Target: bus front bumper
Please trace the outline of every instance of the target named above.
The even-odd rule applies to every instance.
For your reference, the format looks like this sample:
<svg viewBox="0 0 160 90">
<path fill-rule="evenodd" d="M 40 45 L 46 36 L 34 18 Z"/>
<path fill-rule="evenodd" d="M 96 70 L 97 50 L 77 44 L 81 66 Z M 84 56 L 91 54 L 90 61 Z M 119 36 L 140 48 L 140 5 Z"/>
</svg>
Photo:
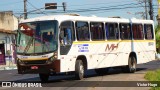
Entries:
<svg viewBox="0 0 160 90">
<path fill-rule="evenodd" d="M 49 64 L 21 64 L 17 63 L 17 67 L 19 75 L 20 74 L 32 74 L 47 73 L 56 72 L 60 72 L 60 60 L 55 60 L 55 61 Z"/>
</svg>

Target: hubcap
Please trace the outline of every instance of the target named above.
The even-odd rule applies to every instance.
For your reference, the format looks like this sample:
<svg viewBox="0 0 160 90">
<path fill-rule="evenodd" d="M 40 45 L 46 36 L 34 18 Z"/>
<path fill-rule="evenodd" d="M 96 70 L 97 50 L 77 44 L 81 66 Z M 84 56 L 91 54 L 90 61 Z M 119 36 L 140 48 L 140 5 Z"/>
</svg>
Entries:
<svg viewBox="0 0 160 90">
<path fill-rule="evenodd" d="M 136 66 L 135 62 L 136 64 L 135 60 L 132 60 L 131 63 L 131 68 L 132 70 L 136 68 Z"/>
<path fill-rule="evenodd" d="M 82 64 L 80 66 L 80 74 L 83 75 L 84 73 L 84 68 Z"/>
<path fill-rule="evenodd" d="M 133 61 L 132 68 L 135 68 L 136 66 L 134 62 Z"/>
</svg>

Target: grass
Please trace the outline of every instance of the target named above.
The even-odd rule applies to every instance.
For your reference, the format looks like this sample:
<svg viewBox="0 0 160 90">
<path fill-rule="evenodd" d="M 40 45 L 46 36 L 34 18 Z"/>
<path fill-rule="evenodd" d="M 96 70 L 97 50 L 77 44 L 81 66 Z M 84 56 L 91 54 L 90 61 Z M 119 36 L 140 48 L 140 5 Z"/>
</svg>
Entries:
<svg viewBox="0 0 160 90">
<path fill-rule="evenodd" d="M 155 71 L 149 71 L 146 73 L 144 78 L 150 81 L 160 81 L 160 69 L 159 69 Z M 152 87 L 151 90 L 160 90 L 160 87 Z"/>
</svg>

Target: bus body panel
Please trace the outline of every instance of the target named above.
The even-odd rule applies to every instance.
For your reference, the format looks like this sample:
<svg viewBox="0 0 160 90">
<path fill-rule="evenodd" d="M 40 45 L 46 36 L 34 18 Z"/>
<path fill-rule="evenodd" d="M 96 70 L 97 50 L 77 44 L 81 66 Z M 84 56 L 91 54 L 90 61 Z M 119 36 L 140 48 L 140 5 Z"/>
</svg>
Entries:
<svg viewBox="0 0 160 90">
<path fill-rule="evenodd" d="M 150 61 L 155 59 L 155 45 L 154 40 L 134 40 L 133 43 L 130 42 L 132 41 L 130 40 L 124 40 L 122 41 L 100 41 L 102 42 L 96 41 L 88 41 L 88 43 L 86 42 L 73 42 L 73 44 L 68 55 L 63 55 L 62 57 L 64 58 L 62 62 L 62 72 L 73 71 L 75 70 L 75 66 L 76 58 L 77 57 L 80 55 L 82 55 L 86 56 L 87 60 L 88 67 L 87 69 L 103 68 L 108 67 L 121 66 L 128 65 L 128 59 L 131 52 L 135 52 L 137 57 L 137 64 L 146 63 Z M 88 44 L 88 46 L 86 52 L 80 52 L 80 50 L 87 48 L 82 46 L 84 45 L 82 44 Z M 133 51 L 131 48 L 131 45 L 132 43 L 134 47 Z M 117 46 L 118 43 L 118 48 L 110 47 L 113 46 Z M 111 45 L 108 47 L 106 46 Z M 151 45 L 148 44 L 152 43 L 151 44 Z M 81 46 L 83 47 L 78 47 Z"/>
</svg>

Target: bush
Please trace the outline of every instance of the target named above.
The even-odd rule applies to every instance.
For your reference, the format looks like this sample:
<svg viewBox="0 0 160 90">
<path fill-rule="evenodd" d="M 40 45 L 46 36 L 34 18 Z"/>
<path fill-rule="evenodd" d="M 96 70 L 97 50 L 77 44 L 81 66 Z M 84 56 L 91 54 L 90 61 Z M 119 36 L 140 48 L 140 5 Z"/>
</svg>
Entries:
<svg viewBox="0 0 160 90">
<path fill-rule="evenodd" d="M 148 71 L 145 75 L 145 79 L 149 80 L 150 81 L 160 81 L 160 68 L 159 70 L 153 71 Z M 160 87 L 152 87 L 151 90 L 160 90 Z"/>
<path fill-rule="evenodd" d="M 160 53 L 160 25 L 158 25 L 155 30 L 156 38 L 156 44 L 157 52 Z"/>
</svg>

